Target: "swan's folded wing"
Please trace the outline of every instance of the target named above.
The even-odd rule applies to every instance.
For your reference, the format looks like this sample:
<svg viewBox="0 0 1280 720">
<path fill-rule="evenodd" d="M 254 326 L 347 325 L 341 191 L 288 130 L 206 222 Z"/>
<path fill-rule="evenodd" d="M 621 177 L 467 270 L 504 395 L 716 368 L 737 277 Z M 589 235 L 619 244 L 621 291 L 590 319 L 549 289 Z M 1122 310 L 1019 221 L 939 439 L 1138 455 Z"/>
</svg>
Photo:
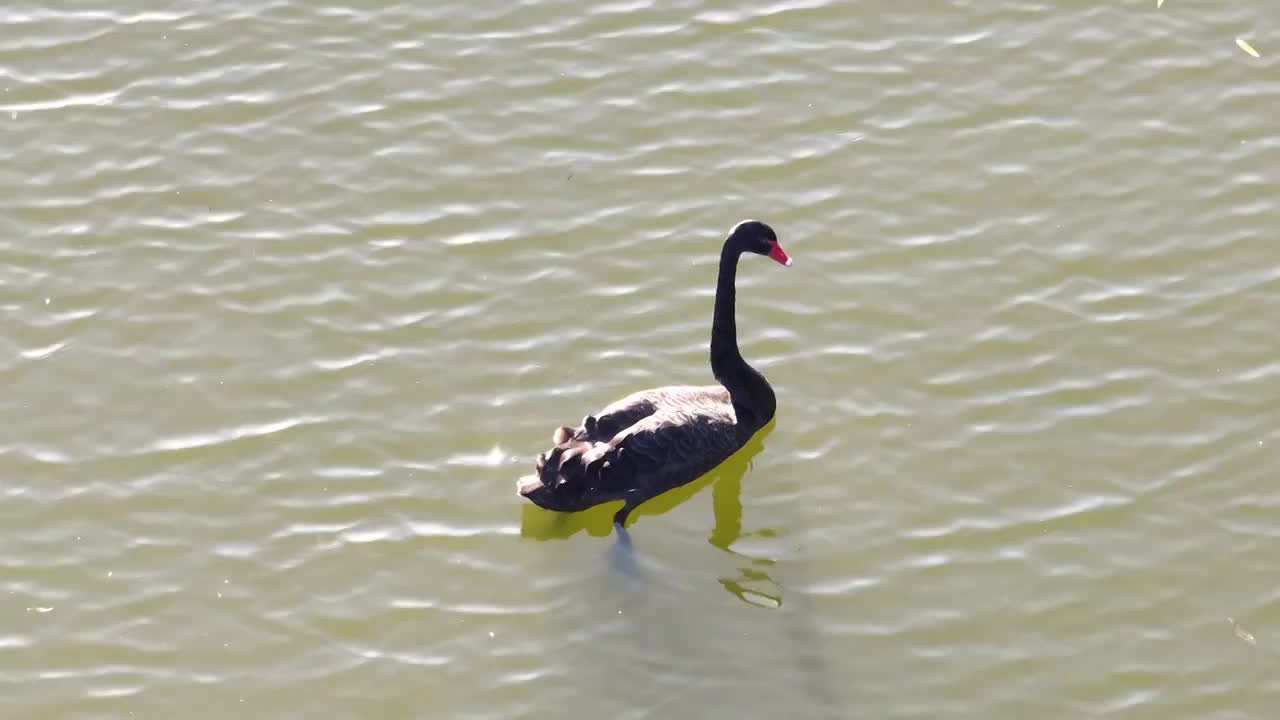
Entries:
<svg viewBox="0 0 1280 720">
<path fill-rule="evenodd" d="M 699 475 L 713 468 L 734 452 L 740 446 L 731 410 L 727 412 L 660 412 L 642 420 L 621 433 L 611 444 L 615 446 L 619 464 L 634 471 L 637 476 L 681 477 L 680 482 L 692 481 Z"/>
<path fill-rule="evenodd" d="M 563 511 L 581 510 L 604 501 L 626 498 L 632 505 L 698 478 L 728 458 L 741 444 L 732 405 L 724 388 L 661 388 L 662 396 L 648 395 L 644 402 L 632 402 L 622 407 L 624 413 L 648 413 L 610 437 L 589 440 L 582 437 L 562 438 L 563 432 L 556 432 L 557 445 L 535 461 L 536 476 L 518 482 L 518 491 L 541 506 Z M 666 405 L 649 411 L 654 399 L 661 399 Z M 583 428 L 599 425 L 603 421 L 591 417 Z"/>
<path fill-rule="evenodd" d="M 595 442 L 606 442 L 646 418 L 658 412 L 667 388 L 656 388 L 634 393 L 609 404 L 595 415 L 584 418 L 584 433 L 577 439 Z"/>
<path fill-rule="evenodd" d="M 576 439 L 596 442 L 606 442 L 645 419 L 654 415 L 669 412 L 695 412 L 719 405 L 729 406 L 728 392 L 721 385 L 708 386 L 672 386 L 656 388 L 634 393 L 608 405 L 592 418 L 584 419 L 584 431 Z"/>
</svg>

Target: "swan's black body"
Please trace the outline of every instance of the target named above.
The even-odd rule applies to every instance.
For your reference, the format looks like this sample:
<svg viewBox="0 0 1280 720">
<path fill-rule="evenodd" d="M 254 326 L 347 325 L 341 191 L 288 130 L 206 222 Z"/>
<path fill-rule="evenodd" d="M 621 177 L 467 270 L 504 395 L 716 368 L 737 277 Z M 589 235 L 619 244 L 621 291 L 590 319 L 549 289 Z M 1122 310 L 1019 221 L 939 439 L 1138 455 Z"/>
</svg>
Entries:
<svg viewBox="0 0 1280 720">
<path fill-rule="evenodd" d="M 769 256 L 783 264 L 791 264 L 770 227 L 756 220 L 737 224 L 724 243 L 720 261 L 710 347 L 711 368 L 719 385 L 665 387 L 635 393 L 610 405 L 594 416 L 586 416 L 579 428 L 560 427 L 553 434 L 554 447 L 535 461 L 536 474 L 521 479 L 516 485 L 519 493 L 543 508 L 569 512 L 620 499 L 627 501 L 616 519 L 621 523 L 633 507 L 663 492 L 695 480 L 724 461 L 773 418 L 776 408 L 775 394 L 764 376 L 744 361 L 738 348 L 735 315 L 735 278 L 739 258 L 744 251 Z"/>
</svg>

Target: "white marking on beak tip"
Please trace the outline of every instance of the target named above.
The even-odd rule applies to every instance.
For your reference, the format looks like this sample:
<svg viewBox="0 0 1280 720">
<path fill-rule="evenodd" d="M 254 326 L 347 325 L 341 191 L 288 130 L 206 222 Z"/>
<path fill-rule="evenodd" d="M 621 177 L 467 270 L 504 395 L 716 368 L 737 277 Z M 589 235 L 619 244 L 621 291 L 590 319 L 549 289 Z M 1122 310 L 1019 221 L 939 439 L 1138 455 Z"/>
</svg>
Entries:
<svg viewBox="0 0 1280 720">
<path fill-rule="evenodd" d="M 793 261 L 790 257 L 788 257 L 785 263 L 785 267 L 789 267 L 792 265 Z"/>
</svg>

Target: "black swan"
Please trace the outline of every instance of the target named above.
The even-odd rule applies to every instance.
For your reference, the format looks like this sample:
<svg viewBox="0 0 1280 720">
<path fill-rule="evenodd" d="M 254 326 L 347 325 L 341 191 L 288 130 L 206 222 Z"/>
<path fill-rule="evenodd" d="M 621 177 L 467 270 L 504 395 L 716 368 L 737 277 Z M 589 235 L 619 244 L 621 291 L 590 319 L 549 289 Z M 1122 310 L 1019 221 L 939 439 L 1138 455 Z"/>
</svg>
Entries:
<svg viewBox="0 0 1280 720">
<path fill-rule="evenodd" d="M 614 518 L 615 522 L 624 526 L 627 514 L 640 503 L 670 489 L 691 482 L 722 463 L 774 417 L 776 406 L 775 394 L 764 376 L 745 362 L 738 349 L 735 316 L 735 275 L 740 254 L 748 252 L 767 256 L 785 266 L 792 265 L 771 227 L 762 222 L 750 220 L 737 224 L 725 240 L 721 253 L 710 344 L 710 366 L 719 385 L 663 387 L 634 393 L 583 419 L 580 428 L 560 427 L 553 434 L 554 448 L 535 459 L 535 473 L 517 481 L 517 492 L 542 508 L 569 513 L 618 499 L 626 502 Z"/>
</svg>

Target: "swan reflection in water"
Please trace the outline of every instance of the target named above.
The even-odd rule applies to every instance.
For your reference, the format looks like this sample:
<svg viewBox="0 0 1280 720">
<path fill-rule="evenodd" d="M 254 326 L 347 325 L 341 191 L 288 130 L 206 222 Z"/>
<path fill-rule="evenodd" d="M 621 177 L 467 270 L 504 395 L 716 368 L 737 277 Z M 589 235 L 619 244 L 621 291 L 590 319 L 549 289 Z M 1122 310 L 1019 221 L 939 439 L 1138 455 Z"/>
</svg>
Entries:
<svg viewBox="0 0 1280 720">
<path fill-rule="evenodd" d="M 639 505 L 630 513 L 626 525 L 635 525 L 643 516 L 662 515 L 683 504 L 711 484 L 715 524 L 707 540 L 711 545 L 744 561 L 737 576 L 718 578 L 719 585 L 742 601 L 757 607 L 778 608 L 782 603 L 780 587 L 764 569 L 774 564 L 772 559 L 751 557 L 730 548 L 742 537 L 776 537 L 776 531 L 767 528 L 743 533 L 742 526 L 741 484 L 754 458 L 764 447 L 764 441 L 776 425 L 776 421 L 770 421 L 741 448 L 718 466 L 698 479 L 663 493 Z M 611 562 L 617 570 L 633 577 L 639 574 L 639 565 L 629 532 L 624 525 L 615 525 L 613 517 L 624 501 L 619 500 L 576 513 L 559 513 L 528 504 L 522 506 L 521 536 L 541 540 L 567 539 L 580 532 L 597 537 L 605 537 L 616 531 L 617 537 L 610 551 Z"/>
</svg>

